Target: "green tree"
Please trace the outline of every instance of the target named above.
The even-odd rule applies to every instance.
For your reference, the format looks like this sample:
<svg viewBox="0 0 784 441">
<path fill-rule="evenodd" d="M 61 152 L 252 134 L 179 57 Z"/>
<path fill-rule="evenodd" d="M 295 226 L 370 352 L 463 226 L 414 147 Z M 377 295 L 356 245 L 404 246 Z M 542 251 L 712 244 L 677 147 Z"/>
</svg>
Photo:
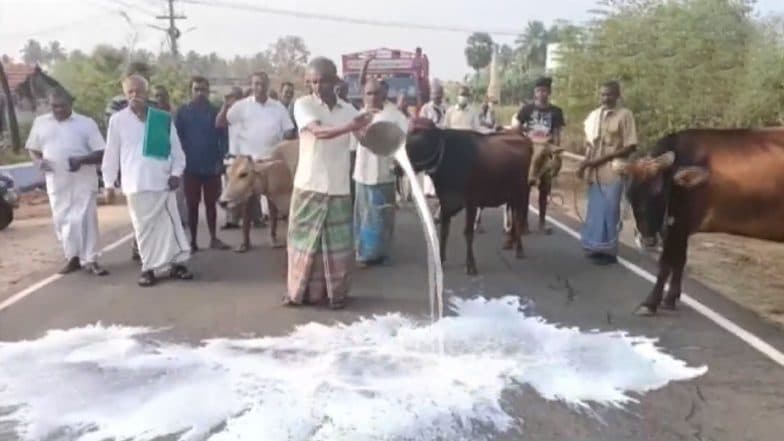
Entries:
<svg viewBox="0 0 784 441">
<path fill-rule="evenodd" d="M 45 62 L 48 64 L 52 64 L 59 61 L 66 59 L 66 52 L 59 41 L 51 41 L 44 51 Z"/>
<path fill-rule="evenodd" d="M 46 56 L 45 52 L 43 48 L 39 42 L 33 39 L 29 39 L 21 51 L 22 55 L 22 59 L 25 64 L 30 65 L 43 64 L 46 60 Z"/>
<path fill-rule="evenodd" d="M 305 68 L 309 58 L 310 52 L 301 37 L 295 36 L 285 36 L 278 39 L 275 43 L 271 45 L 267 52 L 267 56 L 278 79 L 285 80 L 298 80 L 304 76 L 305 72 Z"/>
<path fill-rule="evenodd" d="M 778 29 L 755 18 L 751 2 L 746 0 L 686 0 L 664 3 L 653 0 L 609 0 L 602 3 L 588 26 L 562 38 L 562 67 L 556 72 L 555 97 L 573 120 L 579 120 L 597 104 L 597 89 L 603 81 L 613 79 L 621 81 L 624 104 L 635 112 L 643 144 L 667 133 L 689 127 L 726 127 L 767 124 L 781 112 L 782 53 L 784 42 Z"/>
<path fill-rule="evenodd" d="M 466 57 L 467 63 L 477 74 L 479 70 L 483 69 L 489 65 L 491 61 L 494 48 L 494 42 L 489 34 L 477 32 L 468 37 L 467 41 L 467 45 L 464 52 Z"/>
</svg>

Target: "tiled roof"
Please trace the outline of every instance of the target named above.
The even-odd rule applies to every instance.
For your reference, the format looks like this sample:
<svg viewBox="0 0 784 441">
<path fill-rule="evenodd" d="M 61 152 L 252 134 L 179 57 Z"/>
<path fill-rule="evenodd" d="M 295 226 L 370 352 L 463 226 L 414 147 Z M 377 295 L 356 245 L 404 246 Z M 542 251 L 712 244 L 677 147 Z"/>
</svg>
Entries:
<svg viewBox="0 0 784 441">
<path fill-rule="evenodd" d="M 26 78 L 35 72 L 35 66 L 29 66 L 21 64 L 12 63 L 3 65 L 8 81 L 10 90 L 13 90 L 20 84 L 25 81 Z"/>
</svg>

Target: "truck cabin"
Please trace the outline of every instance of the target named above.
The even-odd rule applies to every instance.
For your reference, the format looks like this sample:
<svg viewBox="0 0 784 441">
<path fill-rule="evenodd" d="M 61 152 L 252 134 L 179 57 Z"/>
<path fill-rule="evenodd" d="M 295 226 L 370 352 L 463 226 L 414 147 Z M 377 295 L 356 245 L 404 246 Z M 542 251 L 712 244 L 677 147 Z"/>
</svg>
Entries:
<svg viewBox="0 0 784 441">
<path fill-rule="evenodd" d="M 343 55 L 343 78 L 349 85 L 348 99 L 354 106 L 363 107 L 363 92 L 360 82 L 360 71 L 367 57 L 373 57 L 367 72 L 368 77 L 377 77 L 385 80 L 389 86 L 389 94 L 388 99 L 395 104 L 401 95 L 405 97 L 405 101 L 408 106 L 418 106 L 417 96 L 422 96 L 422 104 L 428 100 L 427 86 L 428 82 L 426 57 L 417 60 L 415 52 L 409 52 L 384 48 Z"/>
</svg>

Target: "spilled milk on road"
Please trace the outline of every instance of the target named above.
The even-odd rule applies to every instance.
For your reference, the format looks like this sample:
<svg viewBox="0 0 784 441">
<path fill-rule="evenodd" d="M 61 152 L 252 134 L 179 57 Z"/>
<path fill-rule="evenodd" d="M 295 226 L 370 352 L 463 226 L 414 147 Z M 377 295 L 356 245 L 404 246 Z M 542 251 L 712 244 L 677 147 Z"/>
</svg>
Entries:
<svg viewBox="0 0 784 441">
<path fill-rule="evenodd" d="M 539 317 L 528 315 L 520 297 L 450 299 L 451 316 L 443 317 L 443 278 L 435 226 L 403 148 L 394 154 L 410 179 L 428 245 L 428 283 L 432 320 L 427 324 L 395 312 L 366 318 L 347 324 L 305 324 L 286 336 L 245 339 L 213 339 L 194 345 L 166 341 L 159 329 L 97 325 L 50 331 L 36 341 L 0 342 L 0 438 L 5 430 L 24 440 L 61 439 L 87 441 L 111 439 L 150 440 L 172 435 L 179 440 L 321 441 L 492 440 L 496 434 L 523 430 L 521 418 L 504 407 L 501 395 L 530 386 L 544 399 L 561 402 L 579 412 L 591 413 L 591 404 L 620 408 L 636 402 L 635 395 L 705 374 L 707 367 L 691 367 L 660 350 L 655 339 L 631 336 L 624 332 L 584 332 L 551 324 Z"/>
</svg>

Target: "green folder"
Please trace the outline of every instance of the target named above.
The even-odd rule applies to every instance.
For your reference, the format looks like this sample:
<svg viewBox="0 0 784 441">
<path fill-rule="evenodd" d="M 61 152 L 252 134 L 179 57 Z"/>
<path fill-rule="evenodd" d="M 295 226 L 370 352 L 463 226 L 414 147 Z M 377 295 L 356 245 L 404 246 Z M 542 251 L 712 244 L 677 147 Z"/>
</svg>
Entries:
<svg viewBox="0 0 784 441">
<path fill-rule="evenodd" d="M 147 112 L 143 145 L 143 156 L 158 159 L 168 159 L 171 151 L 170 137 L 171 123 L 171 115 L 167 112 L 152 107 L 148 107 Z"/>
</svg>

